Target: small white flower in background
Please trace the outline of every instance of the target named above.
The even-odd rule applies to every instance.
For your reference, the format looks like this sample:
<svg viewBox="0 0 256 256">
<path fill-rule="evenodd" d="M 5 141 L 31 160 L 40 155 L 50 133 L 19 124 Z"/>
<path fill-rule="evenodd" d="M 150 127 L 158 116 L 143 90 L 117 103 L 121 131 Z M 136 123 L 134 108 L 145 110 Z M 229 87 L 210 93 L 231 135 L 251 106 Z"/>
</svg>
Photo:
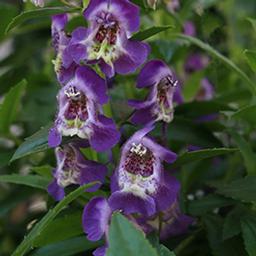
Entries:
<svg viewBox="0 0 256 256">
<path fill-rule="evenodd" d="M 44 7 L 44 1 L 46 0 L 31 0 L 31 1 L 35 6 L 40 7 Z M 28 0 L 23 0 L 23 2 L 26 2 Z"/>
<path fill-rule="evenodd" d="M 20 126 L 15 124 L 10 126 L 10 130 L 11 134 L 17 137 L 19 137 L 24 133 L 24 129 Z"/>
<path fill-rule="evenodd" d="M 155 10 L 157 5 L 158 0 L 147 0 L 147 3 L 149 7 Z"/>
<path fill-rule="evenodd" d="M 189 201 L 193 201 L 195 198 L 196 197 L 192 194 L 188 194 L 187 197 L 187 198 Z"/>
</svg>

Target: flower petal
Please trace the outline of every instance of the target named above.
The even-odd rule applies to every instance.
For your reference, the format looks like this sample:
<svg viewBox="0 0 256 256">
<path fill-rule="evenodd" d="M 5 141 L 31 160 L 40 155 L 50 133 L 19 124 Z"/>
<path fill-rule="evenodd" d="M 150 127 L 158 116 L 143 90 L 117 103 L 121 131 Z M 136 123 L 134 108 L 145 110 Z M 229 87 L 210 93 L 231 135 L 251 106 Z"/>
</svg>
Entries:
<svg viewBox="0 0 256 256">
<path fill-rule="evenodd" d="M 79 67 L 76 72 L 77 79 L 83 84 L 83 87 L 85 87 L 90 90 L 90 91 L 95 97 L 96 98 L 95 101 L 101 104 L 107 103 L 108 99 L 107 92 L 107 88 L 106 81 L 99 76 L 94 70 L 89 67 L 85 66 L 81 67 Z"/>
<path fill-rule="evenodd" d="M 92 132 L 90 139 L 89 137 L 89 142 L 93 149 L 94 149 L 99 152 L 105 151 L 113 147 L 118 142 L 120 138 L 120 134 L 115 125 L 112 119 L 104 117 L 102 114 L 98 119 L 100 120 L 96 123 L 92 123 L 92 127 L 93 133 Z"/>
<path fill-rule="evenodd" d="M 139 213 L 143 215 L 150 216 L 154 214 L 156 210 L 156 206 L 153 198 L 149 196 L 147 196 L 144 198 L 137 196 L 136 196 L 131 193 L 116 191 L 110 196 L 109 200 L 109 204 L 111 208 L 113 211 L 117 210 L 121 210 L 126 214 Z"/>
<path fill-rule="evenodd" d="M 108 227 L 108 223 L 110 219 L 111 214 L 111 210 L 108 203 L 106 199 L 102 197 L 94 197 L 94 198 L 90 200 L 88 204 L 85 207 L 83 213 L 82 220 L 84 232 L 87 234 L 87 239 L 91 241 L 96 241 L 100 240 L 106 231 Z"/>
<path fill-rule="evenodd" d="M 105 256 L 106 254 L 107 247 L 105 246 L 101 246 L 103 247 L 100 247 L 93 251 L 93 255 L 96 256 Z"/>
<path fill-rule="evenodd" d="M 58 131 L 56 127 L 54 127 L 49 130 L 48 139 L 48 143 L 49 147 L 53 148 L 59 146 L 61 144 L 62 138 L 61 134 Z"/>
<path fill-rule="evenodd" d="M 127 40 L 124 46 L 126 53 L 122 54 L 114 63 L 115 69 L 118 74 L 126 74 L 131 73 L 136 71 L 136 69 L 146 61 L 149 51 L 149 47 L 147 44 L 137 41 Z"/>
<path fill-rule="evenodd" d="M 58 201 L 62 200 L 65 196 L 65 192 L 63 188 L 58 185 L 56 179 L 54 179 L 52 183 L 50 183 L 47 189 L 48 193 L 57 201 Z"/>
</svg>

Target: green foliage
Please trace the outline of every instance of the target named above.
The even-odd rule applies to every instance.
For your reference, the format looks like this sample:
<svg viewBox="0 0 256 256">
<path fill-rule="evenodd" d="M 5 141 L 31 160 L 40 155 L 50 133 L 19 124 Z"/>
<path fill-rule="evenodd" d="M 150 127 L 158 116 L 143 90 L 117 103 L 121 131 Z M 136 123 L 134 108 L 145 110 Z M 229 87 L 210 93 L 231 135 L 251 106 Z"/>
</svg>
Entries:
<svg viewBox="0 0 256 256">
<path fill-rule="evenodd" d="M 0 106 L 0 121 L 1 119 L 0 128 L 0 133 L 9 134 L 9 130 L 10 126 L 14 120 L 16 120 L 17 115 L 21 104 L 21 99 L 24 93 L 26 87 L 27 81 L 23 80 L 19 83 L 9 91 L 5 97 L 3 102 Z"/>
<path fill-rule="evenodd" d="M 144 235 L 140 230 L 136 229 L 134 225 L 125 218 L 125 217 L 118 213 L 115 213 L 112 218 L 109 234 L 109 248 L 106 256 L 127 256 L 131 255 L 138 256 L 157 256 L 157 252 L 146 239 Z"/>
</svg>

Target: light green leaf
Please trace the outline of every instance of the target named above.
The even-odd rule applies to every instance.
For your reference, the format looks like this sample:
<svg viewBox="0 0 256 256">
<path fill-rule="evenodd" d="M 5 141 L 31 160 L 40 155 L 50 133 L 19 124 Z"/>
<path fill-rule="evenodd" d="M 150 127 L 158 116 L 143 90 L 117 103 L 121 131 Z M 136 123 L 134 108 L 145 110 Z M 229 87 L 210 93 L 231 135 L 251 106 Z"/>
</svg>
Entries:
<svg viewBox="0 0 256 256">
<path fill-rule="evenodd" d="M 157 26 L 149 28 L 143 31 L 140 31 L 133 35 L 131 39 L 134 40 L 142 41 L 151 37 L 159 33 L 167 30 L 173 28 L 173 26 L 169 26 L 171 25 L 167 26 L 161 26 L 157 27 Z"/>
<path fill-rule="evenodd" d="M 27 236 L 25 236 L 23 241 L 21 243 L 16 249 L 13 253 L 12 256 L 22 256 L 26 254 L 34 245 L 34 243 L 38 236 L 43 233 L 46 228 L 51 224 L 53 220 L 64 208 L 78 197 L 84 193 L 85 193 L 85 190 L 92 186 L 96 184 L 96 182 L 94 182 L 89 184 L 82 186 L 78 188 L 74 191 L 69 194 L 52 209 L 50 209 L 46 215 L 37 223 Z"/>
<path fill-rule="evenodd" d="M 109 234 L 109 248 L 107 252 L 107 256 L 158 256 L 156 251 L 145 237 L 142 231 L 138 230 L 131 222 L 119 213 L 115 213 L 112 217 L 110 229 Z"/>
<path fill-rule="evenodd" d="M 175 256 L 174 252 L 171 252 L 168 248 L 163 245 L 160 245 L 159 251 L 159 255 L 162 256 Z"/>
<path fill-rule="evenodd" d="M 256 155 L 253 151 L 251 147 L 247 141 L 239 134 L 232 130 L 232 131 L 230 130 L 229 132 L 237 145 L 243 157 L 244 161 L 247 171 L 248 175 L 256 175 Z"/>
<path fill-rule="evenodd" d="M 243 218 L 242 219 L 241 224 L 243 237 L 246 250 L 248 252 L 249 256 L 255 256 L 256 254 L 256 216 L 254 215 L 249 215 Z"/>
<path fill-rule="evenodd" d="M 249 17 L 245 18 L 250 22 L 255 32 L 256 32 L 256 19 L 254 19 Z"/>
<path fill-rule="evenodd" d="M 11 162 L 18 159 L 31 154 L 34 153 L 40 152 L 45 150 L 48 149 L 48 133 L 51 126 L 50 124 L 48 125 L 37 132 L 31 136 L 25 139 L 25 140 L 18 148 L 14 154 L 11 160 Z"/>
<path fill-rule="evenodd" d="M 250 80 L 250 78 L 234 63 L 229 59 L 217 51 L 212 47 L 209 44 L 205 43 L 198 39 L 194 37 L 189 36 L 184 34 L 178 33 L 169 34 L 175 38 L 187 41 L 188 42 L 197 46 L 203 50 L 209 53 L 209 54 L 223 62 L 224 64 L 239 75 L 242 80 L 246 82 L 249 87 L 250 91 L 251 89 L 252 94 L 256 95 L 256 86 L 254 82 Z"/>
<path fill-rule="evenodd" d="M 175 162 L 173 163 L 172 167 L 175 168 L 179 167 L 185 164 L 191 163 L 192 162 L 201 160 L 214 157 L 225 154 L 232 153 L 236 152 L 238 150 L 235 148 L 214 148 L 212 149 L 204 149 L 195 151 L 187 152 L 186 152 L 179 156 Z"/>
<path fill-rule="evenodd" d="M 6 33 L 7 33 L 15 27 L 28 20 L 31 19 L 42 17 L 52 16 L 53 15 L 65 13 L 70 13 L 80 11 L 80 9 L 79 8 L 75 8 L 57 7 L 48 7 L 44 8 L 41 8 L 23 12 L 14 18 L 13 19 L 9 24 L 6 29 Z"/>
<path fill-rule="evenodd" d="M 247 61 L 253 72 L 256 72 L 256 51 L 249 50 L 245 50 L 244 53 Z"/>
<path fill-rule="evenodd" d="M 101 243 L 97 242 L 91 242 L 86 239 L 85 234 L 84 236 L 78 237 L 55 243 L 45 246 L 39 249 L 32 253 L 32 256 L 60 256 L 58 255 L 65 256 L 71 256 L 75 255 L 79 253 L 84 253 L 86 256 L 85 252 L 88 250 L 94 249 L 96 247 L 101 245 Z"/>
<path fill-rule="evenodd" d="M 11 183 L 15 184 L 24 185 L 36 188 L 42 189 L 46 189 L 50 181 L 50 179 L 36 175 L 24 175 L 26 176 L 15 174 L 11 174 L 13 175 L 0 175 L 0 184 L 1 182 L 6 183 Z"/>
<path fill-rule="evenodd" d="M 244 202 L 255 202 L 256 200 L 256 176 L 247 176 L 247 177 L 235 180 L 228 184 L 213 184 L 213 187 L 217 188 L 217 193 L 233 198 L 233 199 L 240 200 Z"/>
<path fill-rule="evenodd" d="M 0 126 L 0 132 L 7 134 L 9 133 L 9 128 L 12 123 L 15 119 L 19 110 L 19 106 L 21 102 L 21 99 L 24 93 L 27 84 L 26 80 L 22 80 L 22 81 L 12 88 L 11 89 L 6 95 L 3 102 L 0 106 L 0 121 L 1 119 Z"/>
</svg>

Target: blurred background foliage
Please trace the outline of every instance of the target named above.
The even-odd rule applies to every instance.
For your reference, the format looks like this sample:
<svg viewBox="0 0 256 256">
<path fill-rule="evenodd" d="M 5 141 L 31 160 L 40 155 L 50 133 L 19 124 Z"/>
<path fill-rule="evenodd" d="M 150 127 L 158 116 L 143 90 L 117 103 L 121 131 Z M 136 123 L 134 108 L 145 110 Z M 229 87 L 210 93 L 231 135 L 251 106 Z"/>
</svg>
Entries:
<svg viewBox="0 0 256 256">
<path fill-rule="evenodd" d="M 179 161 L 172 166 L 166 166 L 178 177 L 182 184 L 181 204 L 184 212 L 197 218 L 197 222 L 188 234 L 162 242 L 179 256 L 230 255 L 256 255 L 256 219 L 255 215 L 256 181 L 255 153 L 256 148 L 255 117 L 256 110 L 254 89 L 250 90 L 250 86 L 255 87 L 256 47 L 256 24 L 254 20 L 256 11 L 256 0 L 182 0 L 180 8 L 174 14 L 167 10 L 165 0 L 159 3 L 156 10 L 149 9 L 143 1 L 135 0 L 141 7 L 141 30 L 154 26 L 164 26 L 169 25 L 173 27 L 147 39 L 152 49 L 150 59 L 159 58 L 167 62 L 176 73 L 181 85 L 186 102 L 176 107 L 175 117 L 168 130 L 168 146 L 180 155 Z M 21 148 L 15 161 L 9 162 L 14 153 L 25 139 L 53 122 L 56 110 L 56 95 L 59 88 L 54 72 L 52 61 L 54 54 L 51 44 L 50 17 L 40 17 L 27 20 L 6 34 L 5 29 L 12 19 L 22 11 L 35 10 L 34 6 L 29 2 L 10 0 L 6 1 L 0 0 L 0 169 L 0 208 L 0 256 L 10 255 L 27 233 L 54 203 L 45 190 L 55 162 L 52 148 L 46 150 L 47 128 L 28 141 L 27 148 Z M 73 202 L 71 207 L 64 209 L 47 229 L 37 238 L 29 255 L 90 255 L 90 251 L 99 245 L 86 240 L 81 227 L 81 215 L 83 206 L 93 194 L 86 194 Z M 112 113 L 117 124 L 122 126 L 123 136 L 122 141 L 129 137 L 136 128 L 127 121 L 132 111 L 127 105 L 126 100 L 132 98 L 143 98 L 146 92 L 135 88 L 136 75 L 122 77 L 117 75 L 114 80 L 109 81 Z M 186 77 L 184 66 L 188 57 L 191 53 L 200 53 L 210 57 L 209 66 Z M 200 80 L 207 77 L 216 90 L 214 98 L 206 102 L 193 100 L 200 89 Z M 228 66 L 219 58 L 212 56 L 207 44 L 228 58 L 247 74 L 252 84 Z M 193 21 L 196 27 L 196 37 L 206 44 L 201 45 L 181 37 L 185 21 Z M 31 182 L 29 186 L 10 184 L 8 182 L 21 183 L 4 177 L 9 174 L 34 175 L 41 178 Z M 72 14 L 73 18 L 66 29 L 68 33 L 79 24 L 86 25 L 80 15 Z M 218 113 L 218 119 L 209 122 L 199 123 L 195 121 L 199 116 Z M 198 146 L 204 152 L 184 153 L 189 145 Z M 49 6 L 63 6 L 62 1 L 49 1 Z M 95 151 L 84 152 L 88 158 L 95 158 Z M 98 194 L 108 194 L 108 188 L 104 186 Z M 153 134 L 160 140 L 160 126 Z M 109 166 L 109 171 L 113 172 L 114 166 Z M 103 163 L 104 156 L 98 156 Z M 117 147 L 116 152 L 117 159 L 119 153 Z"/>
</svg>

